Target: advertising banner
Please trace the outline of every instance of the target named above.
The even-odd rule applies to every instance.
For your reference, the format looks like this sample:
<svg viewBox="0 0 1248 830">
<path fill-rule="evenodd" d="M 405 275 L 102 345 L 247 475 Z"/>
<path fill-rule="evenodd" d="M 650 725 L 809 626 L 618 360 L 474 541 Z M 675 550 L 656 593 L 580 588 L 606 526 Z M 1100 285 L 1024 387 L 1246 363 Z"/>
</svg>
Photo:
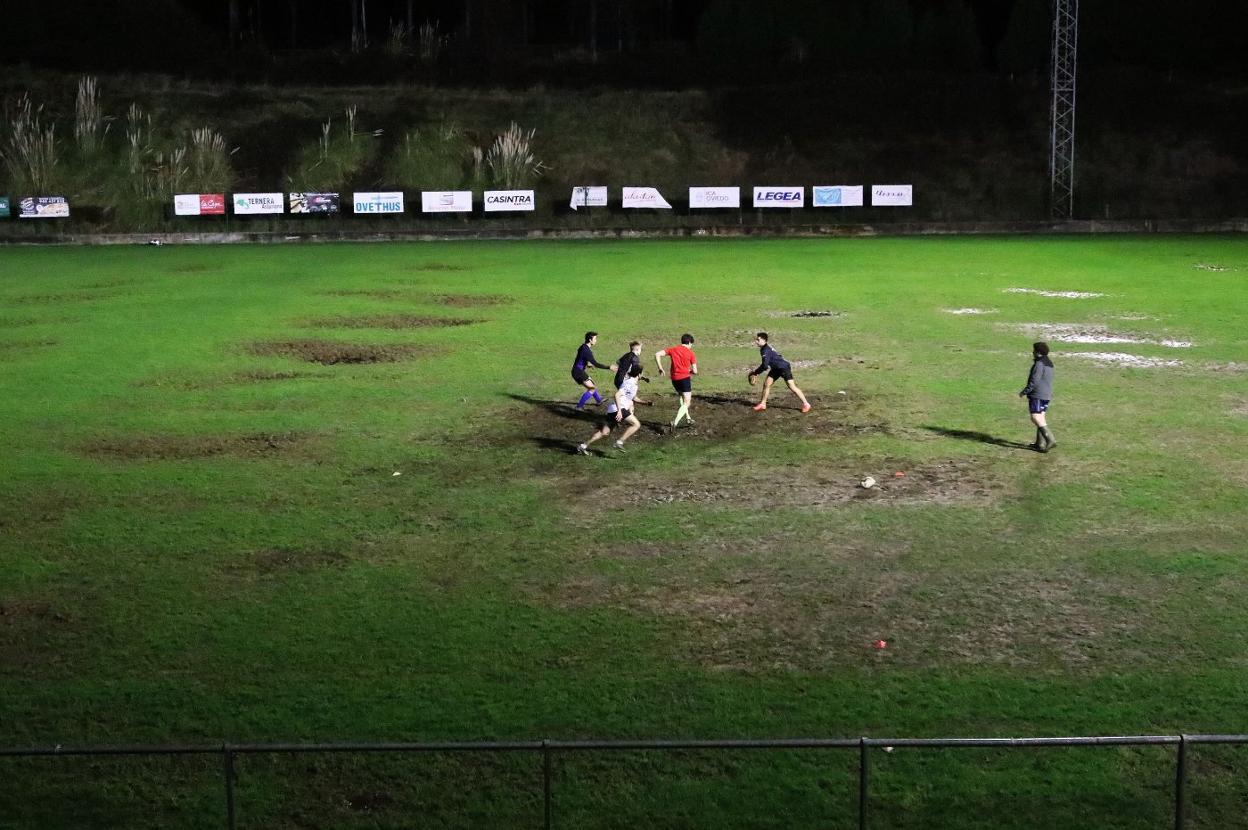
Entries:
<svg viewBox="0 0 1248 830">
<path fill-rule="evenodd" d="M 234 193 L 233 198 L 233 211 L 236 215 L 284 214 L 284 204 L 283 193 Z"/>
<path fill-rule="evenodd" d="M 624 187 L 622 194 L 622 208 L 631 208 L 671 209 L 671 205 L 667 202 L 657 188 L 651 187 Z"/>
<path fill-rule="evenodd" d="M 200 215 L 224 215 L 226 203 L 225 194 L 220 193 L 218 194 L 199 194 L 199 211 Z"/>
<path fill-rule="evenodd" d="M 41 196 L 39 197 L 25 197 L 19 200 L 19 218 L 23 219 L 36 218 L 68 218 L 70 214 L 69 204 L 64 196 Z"/>
<path fill-rule="evenodd" d="M 758 208 L 804 208 L 804 201 L 805 191 L 804 187 L 767 186 L 765 187 L 755 187 L 753 193 L 753 207 Z"/>
<path fill-rule="evenodd" d="M 608 203 L 608 188 L 604 186 L 585 186 L 583 187 L 574 187 L 571 195 L 570 206 L 574 211 L 582 207 L 606 207 Z"/>
<path fill-rule="evenodd" d="M 339 193 L 289 193 L 289 209 L 291 214 L 339 214 L 341 210 L 341 201 Z"/>
<path fill-rule="evenodd" d="M 864 186 L 842 186 L 813 186 L 812 191 L 812 206 L 817 208 L 822 207 L 846 207 L 863 206 Z"/>
<path fill-rule="evenodd" d="M 423 191 L 422 196 L 422 213 L 472 212 L 472 191 Z"/>
<path fill-rule="evenodd" d="M 358 214 L 402 214 L 405 210 L 403 192 L 355 192 L 352 197 L 353 205 L 353 213 Z"/>
<path fill-rule="evenodd" d="M 174 211 L 176 216 L 196 216 L 200 215 L 200 201 L 199 194 L 175 194 L 174 199 Z"/>
<path fill-rule="evenodd" d="M 872 206 L 912 206 L 912 184 L 902 185 L 872 185 Z"/>
<path fill-rule="evenodd" d="M 740 187 L 689 187 L 689 208 L 740 208 Z"/>
<path fill-rule="evenodd" d="M 9 218 L 11 214 L 10 198 L 6 196 L 0 196 L 0 218 Z"/>
<path fill-rule="evenodd" d="M 533 190 L 510 190 L 508 191 L 484 191 L 484 212 L 517 211 L 535 211 L 535 198 Z"/>
<path fill-rule="evenodd" d="M 224 194 L 176 194 L 174 198 L 175 216 L 222 215 L 225 213 L 225 199 Z"/>
</svg>

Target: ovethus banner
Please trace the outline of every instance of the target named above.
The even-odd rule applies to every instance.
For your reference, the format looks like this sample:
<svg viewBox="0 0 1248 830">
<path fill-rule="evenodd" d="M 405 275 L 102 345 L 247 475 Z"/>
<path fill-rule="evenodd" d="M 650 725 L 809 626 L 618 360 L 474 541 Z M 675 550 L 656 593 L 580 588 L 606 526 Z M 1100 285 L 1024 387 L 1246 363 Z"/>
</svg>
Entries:
<svg viewBox="0 0 1248 830">
<path fill-rule="evenodd" d="M 175 194 L 174 199 L 174 210 L 176 216 L 222 215 L 225 213 L 225 199 L 224 194 Z"/>
<path fill-rule="evenodd" d="M 422 212 L 427 213 L 466 212 L 472 212 L 472 191 L 424 191 L 422 195 Z"/>
<path fill-rule="evenodd" d="M 289 208 L 291 214 L 339 214 L 341 210 L 341 199 L 339 193 L 289 193 Z"/>
<path fill-rule="evenodd" d="M 805 187 L 768 186 L 766 187 L 755 187 L 753 193 L 753 207 L 758 208 L 803 208 L 805 192 Z"/>
<path fill-rule="evenodd" d="M 689 208 L 740 208 L 740 187 L 689 187 Z"/>
<path fill-rule="evenodd" d="M 843 186 L 813 186 L 812 191 L 812 206 L 817 208 L 822 207 L 846 207 L 863 206 L 864 186 Z"/>
<path fill-rule="evenodd" d="M 622 208 L 631 208 L 671 209 L 671 205 L 667 202 L 657 188 L 651 187 L 623 187 L 622 194 Z"/>
<path fill-rule="evenodd" d="M 283 214 L 284 210 L 284 204 L 283 193 L 234 193 L 233 198 L 233 211 L 235 215 Z"/>
<path fill-rule="evenodd" d="M 903 185 L 872 185 L 872 206 L 912 206 L 912 184 Z"/>
<path fill-rule="evenodd" d="M 404 194 L 400 192 L 354 192 L 352 198 L 354 214 L 400 214 L 404 212 Z"/>
<path fill-rule="evenodd" d="M 606 207 L 608 203 L 608 188 L 604 186 L 579 186 L 573 188 L 569 206 L 574 210 L 584 207 Z"/>
<path fill-rule="evenodd" d="M 9 218 L 11 215 L 11 206 L 9 197 L 5 196 L 0 196 L 0 218 Z"/>
<path fill-rule="evenodd" d="M 509 190 L 507 191 L 485 191 L 483 201 L 485 212 L 515 211 L 535 211 L 535 199 L 533 190 Z"/>
<path fill-rule="evenodd" d="M 24 197 L 19 200 L 19 218 L 25 219 L 32 218 L 66 218 L 70 216 L 69 202 L 62 196 L 42 196 L 38 197 Z"/>
</svg>

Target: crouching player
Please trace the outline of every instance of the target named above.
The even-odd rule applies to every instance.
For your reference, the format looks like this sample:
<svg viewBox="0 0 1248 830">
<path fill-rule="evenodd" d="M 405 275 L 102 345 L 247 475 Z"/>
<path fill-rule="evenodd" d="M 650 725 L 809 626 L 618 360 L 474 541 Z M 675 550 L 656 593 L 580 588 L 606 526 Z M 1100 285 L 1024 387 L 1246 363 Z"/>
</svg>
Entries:
<svg viewBox="0 0 1248 830">
<path fill-rule="evenodd" d="M 588 446 L 597 440 L 607 436 L 615 427 L 624 426 L 624 431 L 614 443 L 614 448 L 621 453 L 625 452 L 625 443 L 642 425 L 633 413 L 634 403 L 638 390 L 638 380 L 641 375 L 641 367 L 639 363 L 630 367 L 628 375 L 623 381 L 612 402 L 608 404 L 608 411 L 600 428 L 584 442 L 577 446 L 577 453 L 590 456 Z"/>
<path fill-rule="evenodd" d="M 748 375 L 749 384 L 754 385 L 758 376 L 767 374 L 763 387 L 761 400 L 753 407 L 754 411 L 764 411 L 767 407 L 767 401 L 773 384 L 776 379 L 784 379 L 789 389 L 801 402 L 801 412 L 805 413 L 810 411 L 811 407 L 801 389 L 797 387 L 793 379 L 791 364 L 769 345 L 769 335 L 765 332 L 757 332 L 755 340 L 756 345 L 760 348 L 761 362 L 760 366 Z"/>
</svg>

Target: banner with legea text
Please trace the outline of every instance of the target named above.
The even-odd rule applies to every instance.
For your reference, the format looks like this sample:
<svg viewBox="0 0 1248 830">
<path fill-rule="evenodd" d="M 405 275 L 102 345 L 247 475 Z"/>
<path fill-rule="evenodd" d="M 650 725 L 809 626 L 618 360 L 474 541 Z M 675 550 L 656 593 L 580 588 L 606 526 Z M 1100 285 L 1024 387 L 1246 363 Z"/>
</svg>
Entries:
<svg viewBox="0 0 1248 830">
<path fill-rule="evenodd" d="M 247 215 L 280 214 L 284 213 L 284 199 L 282 193 L 234 193 L 233 198 L 233 211 L 235 215 Z"/>
<path fill-rule="evenodd" d="M 753 193 L 753 207 L 758 208 L 804 208 L 804 201 L 805 191 L 804 187 L 776 186 L 765 186 L 763 187 L 755 187 Z"/>
<path fill-rule="evenodd" d="M 740 207 L 740 187 L 689 187 L 689 207 L 698 209 L 731 208 L 735 209 Z"/>
<path fill-rule="evenodd" d="M 913 202 L 913 186 L 909 184 L 900 184 L 896 185 L 872 185 L 872 206 L 911 206 Z"/>
<path fill-rule="evenodd" d="M 605 207 L 608 203 L 608 188 L 604 186 L 578 186 L 573 188 L 569 205 L 574 210 L 584 207 Z"/>
<path fill-rule="evenodd" d="M 404 194 L 400 192 L 354 192 L 352 197 L 353 209 L 354 214 L 400 214 L 404 212 Z"/>
<path fill-rule="evenodd" d="M 631 208 L 671 209 L 671 205 L 667 202 L 658 189 L 654 187 L 626 187 L 622 188 L 622 208 Z"/>
<path fill-rule="evenodd" d="M 812 186 L 812 206 L 816 208 L 825 207 L 850 207 L 863 206 L 864 187 L 860 185 L 856 186 L 838 185 L 840 186 Z"/>
<path fill-rule="evenodd" d="M 535 198 L 533 190 L 509 190 L 505 191 L 485 191 L 483 199 L 484 212 L 521 211 L 526 211 L 530 212 L 535 210 Z"/>
<path fill-rule="evenodd" d="M 422 195 L 422 213 L 464 213 L 472 211 L 472 191 L 424 191 Z"/>
</svg>

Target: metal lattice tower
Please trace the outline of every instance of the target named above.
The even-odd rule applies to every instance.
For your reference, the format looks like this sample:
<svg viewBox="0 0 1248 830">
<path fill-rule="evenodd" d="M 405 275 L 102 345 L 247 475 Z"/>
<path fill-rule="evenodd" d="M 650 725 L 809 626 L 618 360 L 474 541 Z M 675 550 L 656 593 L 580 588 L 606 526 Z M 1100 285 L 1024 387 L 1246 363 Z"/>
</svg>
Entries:
<svg viewBox="0 0 1248 830">
<path fill-rule="evenodd" d="M 1054 6 L 1051 65 L 1050 169 L 1051 187 L 1051 210 L 1054 218 L 1070 219 L 1073 213 L 1077 52 L 1078 30 L 1078 0 L 1053 0 Z"/>
</svg>

